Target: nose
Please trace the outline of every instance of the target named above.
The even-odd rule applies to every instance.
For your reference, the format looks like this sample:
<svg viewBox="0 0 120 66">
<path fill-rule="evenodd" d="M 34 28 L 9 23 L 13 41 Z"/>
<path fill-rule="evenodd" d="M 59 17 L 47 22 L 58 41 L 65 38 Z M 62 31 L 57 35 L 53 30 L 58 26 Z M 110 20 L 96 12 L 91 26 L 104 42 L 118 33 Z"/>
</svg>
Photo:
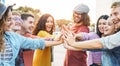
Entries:
<svg viewBox="0 0 120 66">
<path fill-rule="evenodd" d="M 34 23 L 32 23 L 31 26 L 34 27 Z"/>
<path fill-rule="evenodd" d="M 105 26 L 102 28 L 106 29 L 107 27 L 107 25 L 103 25 Z"/>
</svg>

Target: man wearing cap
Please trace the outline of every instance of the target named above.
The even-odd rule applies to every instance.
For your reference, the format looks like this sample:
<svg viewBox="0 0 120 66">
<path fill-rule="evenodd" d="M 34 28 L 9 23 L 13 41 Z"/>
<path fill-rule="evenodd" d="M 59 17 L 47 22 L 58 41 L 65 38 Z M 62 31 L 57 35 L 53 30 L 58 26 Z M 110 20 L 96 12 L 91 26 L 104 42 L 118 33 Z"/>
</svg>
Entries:
<svg viewBox="0 0 120 66">
<path fill-rule="evenodd" d="M 90 21 L 88 13 L 89 11 L 89 7 L 87 5 L 83 4 L 80 4 L 76 6 L 73 10 L 73 19 L 74 23 L 73 24 L 71 28 L 70 26 L 71 31 L 73 31 L 73 33 L 77 34 L 81 32 L 87 32 L 88 34 L 89 30 L 88 26 L 90 25 Z M 87 66 L 87 62 L 86 61 L 87 55 L 85 51 L 77 51 L 67 50 L 67 53 L 65 59 L 64 66 Z M 76 39 L 76 41 L 79 41 L 79 39 Z"/>
</svg>

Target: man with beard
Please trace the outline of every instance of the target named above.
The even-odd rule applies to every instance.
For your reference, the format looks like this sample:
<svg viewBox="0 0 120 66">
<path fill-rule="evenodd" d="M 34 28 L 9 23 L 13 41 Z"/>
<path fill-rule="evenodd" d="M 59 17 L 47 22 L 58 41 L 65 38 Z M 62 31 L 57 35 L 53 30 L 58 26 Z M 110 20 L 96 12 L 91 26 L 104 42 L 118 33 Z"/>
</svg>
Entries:
<svg viewBox="0 0 120 66">
<path fill-rule="evenodd" d="M 73 11 L 73 19 L 74 23 L 73 24 L 71 28 L 70 26 L 70 30 L 74 32 L 73 33 L 77 34 L 81 32 L 87 32 L 88 33 L 89 32 L 89 28 L 87 27 L 90 25 L 90 21 L 88 13 L 89 11 L 89 7 L 87 5 L 83 4 L 80 4 L 76 6 Z M 67 50 L 66 56 L 65 59 L 64 66 L 87 66 L 87 62 L 86 61 L 87 55 L 85 51 L 77 51 Z M 76 41 L 79 41 L 79 39 L 76 39 Z"/>
</svg>

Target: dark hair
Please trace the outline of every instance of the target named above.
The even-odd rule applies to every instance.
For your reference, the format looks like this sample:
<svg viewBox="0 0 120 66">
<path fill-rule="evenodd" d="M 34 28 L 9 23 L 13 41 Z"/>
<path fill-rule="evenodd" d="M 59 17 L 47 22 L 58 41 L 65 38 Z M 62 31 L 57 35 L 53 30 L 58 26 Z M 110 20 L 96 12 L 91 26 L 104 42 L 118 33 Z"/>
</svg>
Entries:
<svg viewBox="0 0 120 66">
<path fill-rule="evenodd" d="M 34 16 L 33 15 L 28 13 L 23 13 L 25 14 L 21 14 L 21 19 L 23 20 L 27 20 L 28 17 L 33 17 L 34 19 Z"/>
<path fill-rule="evenodd" d="M 98 28 L 99 20 L 101 19 L 105 19 L 106 20 L 110 17 L 107 15 L 102 15 L 98 18 L 96 26 L 96 32 L 100 38 L 102 34 L 99 30 Z"/>
<path fill-rule="evenodd" d="M 37 35 L 40 30 L 44 30 L 45 31 L 46 30 L 45 24 L 46 24 L 48 17 L 52 17 L 53 20 L 54 21 L 54 19 L 52 15 L 49 14 L 44 14 L 44 15 L 42 15 L 39 19 L 38 22 L 36 23 L 34 30 L 33 30 L 33 35 Z M 55 27 L 55 24 L 53 26 L 52 30 L 49 32 L 48 33 L 52 34 L 54 30 Z M 54 22 L 53 23 L 54 23 Z"/>
</svg>

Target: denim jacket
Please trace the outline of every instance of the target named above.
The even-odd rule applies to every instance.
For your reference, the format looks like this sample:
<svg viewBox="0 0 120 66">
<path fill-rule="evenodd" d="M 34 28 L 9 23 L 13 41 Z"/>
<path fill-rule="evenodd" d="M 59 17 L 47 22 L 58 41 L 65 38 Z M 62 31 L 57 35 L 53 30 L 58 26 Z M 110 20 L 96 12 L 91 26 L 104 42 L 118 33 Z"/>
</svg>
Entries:
<svg viewBox="0 0 120 66">
<path fill-rule="evenodd" d="M 105 49 L 109 49 L 110 50 L 106 51 L 105 56 L 108 58 L 104 60 L 102 61 L 104 62 L 109 61 L 109 62 L 109 65 L 106 63 L 107 64 L 103 66 L 119 66 L 120 66 L 120 62 L 119 64 L 120 60 L 120 31 L 118 32 L 117 33 L 106 37 L 100 38 L 100 41 Z M 109 60 L 110 60 L 111 58 L 111 62 Z M 111 63 L 112 63 L 111 65 L 110 63 Z M 109 58 L 110 58 L 110 59 L 109 59 Z"/>
<path fill-rule="evenodd" d="M 15 66 L 15 59 L 17 56 L 20 48 L 28 49 L 32 49 L 33 50 L 39 48 L 40 49 L 44 49 L 45 47 L 45 41 L 42 39 L 40 39 L 36 38 L 38 39 L 27 38 L 20 35 L 16 33 L 12 32 L 5 32 L 4 36 L 5 38 L 5 48 L 4 52 L 0 52 L 0 66 Z"/>
<path fill-rule="evenodd" d="M 107 49 L 103 51 L 102 58 L 102 63 L 103 61 L 102 66 L 120 66 L 120 62 L 119 64 L 120 60 L 120 46 L 118 47 L 116 47 L 112 49 Z"/>
</svg>

